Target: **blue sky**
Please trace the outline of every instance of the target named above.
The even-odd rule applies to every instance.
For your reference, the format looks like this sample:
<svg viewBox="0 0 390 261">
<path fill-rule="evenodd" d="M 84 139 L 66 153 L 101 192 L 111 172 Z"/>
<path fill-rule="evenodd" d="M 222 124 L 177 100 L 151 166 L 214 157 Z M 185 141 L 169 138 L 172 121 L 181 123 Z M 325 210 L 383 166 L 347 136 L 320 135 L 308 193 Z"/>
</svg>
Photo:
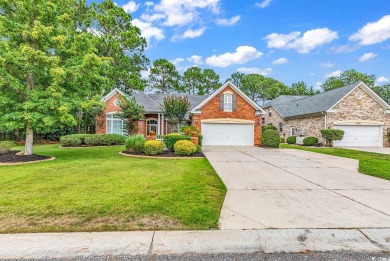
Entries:
<svg viewBox="0 0 390 261">
<path fill-rule="evenodd" d="M 181 73 L 187 68 L 195 65 L 204 68 L 212 68 L 221 76 L 222 81 L 237 71 L 248 73 L 260 73 L 277 79 L 288 85 L 303 80 L 309 85 L 317 88 L 331 75 L 339 75 L 343 70 L 354 69 L 363 73 L 375 74 L 379 85 L 389 83 L 390 75 L 390 0 L 384 0 L 256 0 L 180 0 L 141 1 L 137 0 L 116 0 L 115 2 L 132 15 L 134 24 L 138 26 L 148 41 L 148 48 L 144 54 L 152 61 L 159 58 L 165 58 L 173 62 Z"/>
</svg>

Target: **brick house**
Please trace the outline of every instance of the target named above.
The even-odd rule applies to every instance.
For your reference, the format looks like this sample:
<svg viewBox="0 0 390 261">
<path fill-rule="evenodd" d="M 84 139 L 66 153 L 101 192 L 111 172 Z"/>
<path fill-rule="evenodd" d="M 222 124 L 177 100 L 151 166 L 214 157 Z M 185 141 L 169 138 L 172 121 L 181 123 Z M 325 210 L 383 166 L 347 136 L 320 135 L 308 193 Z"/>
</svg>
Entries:
<svg viewBox="0 0 390 261">
<path fill-rule="evenodd" d="M 320 129 L 331 128 L 341 129 L 345 131 L 343 140 L 334 142 L 334 146 L 343 147 L 389 147 L 390 145 L 386 134 L 390 131 L 390 106 L 362 81 L 348 86 L 325 92 L 312 96 L 294 96 L 282 95 L 264 105 L 263 108 L 266 112 L 264 116 L 264 124 L 276 126 L 281 136 L 281 137 L 296 136 L 314 136 L 319 138 L 320 142 L 324 142 L 321 135 Z"/>
<path fill-rule="evenodd" d="M 203 145 L 236 145 L 257 146 L 261 146 L 261 123 L 264 110 L 232 83 L 228 82 L 223 85 L 210 96 L 196 95 L 182 95 L 187 97 L 191 105 L 190 110 L 186 117 L 185 124 L 196 126 L 204 136 L 203 141 Z M 137 123 L 137 132 L 146 136 L 153 130 L 158 135 L 163 135 L 179 131 L 168 124 L 161 109 L 165 97 L 170 96 L 166 94 L 146 94 L 143 92 L 136 93 L 131 97 L 118 89 L 115 89 L 101 99 L 106 105 L 103 115 L 96 118 L 96 127 L 97 133 L 105 134 L 108 133 L 125 134 L 123 126 L 127 122 L 120 116 L 121 110 L 119 99 L 119 95 L 128 98 L 133 97 L 138 104 L 143 106 L 146 112 L 145 119 Z"/>
</svg>

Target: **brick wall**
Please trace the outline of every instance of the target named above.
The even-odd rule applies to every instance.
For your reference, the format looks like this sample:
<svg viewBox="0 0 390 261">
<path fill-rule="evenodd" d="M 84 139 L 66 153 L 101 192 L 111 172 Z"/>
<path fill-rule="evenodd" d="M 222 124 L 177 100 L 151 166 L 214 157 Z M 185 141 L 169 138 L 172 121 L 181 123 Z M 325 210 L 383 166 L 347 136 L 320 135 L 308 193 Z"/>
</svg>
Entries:
<svg viewBox="0 0 390 261">
<path fill-rule="evenodd" d="M 261 116 L 255 116 L 256 109 L 252 107 L 249 103 L 233 90 L 231 87 L 227 86 L 222 92 L 228 91 L 232 92 L 236 95 L 237 99 L 237 110 L 234 112 L 225 112 L 220 110 L 220 94 L 217 95 L 201 108 L 201 115 L 194 115 L 192 125 L 196 126 L 201 132 L 201 120 L 210 119 L 226 118 L 237 119 L 250 120 L 255 121 L 254 128 L 254 142 L 255 146 L 261 146 Z"/>
<path fill-rule="evenodd" d="M 118 112 L 122 111 L 121 107 L 120 106 L 116 106 L 114 105 L 114 101 L 119 98 L 119 94 L 117 93 L 115 93 L 110 99 L 106 101 L 106 107 L 104 110 L 102 115 L 97 117 L 96 122 L 96 133 L 101 134 L 106 134 L 106 114 L 112 112 Z"/>
</svg>

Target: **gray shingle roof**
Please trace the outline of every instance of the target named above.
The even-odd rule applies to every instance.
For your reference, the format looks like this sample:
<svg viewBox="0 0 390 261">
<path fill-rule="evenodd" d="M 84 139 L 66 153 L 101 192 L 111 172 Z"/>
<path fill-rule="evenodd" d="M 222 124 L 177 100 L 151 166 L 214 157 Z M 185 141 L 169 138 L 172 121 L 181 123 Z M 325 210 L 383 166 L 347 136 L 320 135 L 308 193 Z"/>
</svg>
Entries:
<svg viewBox="0 0 390 261">
<path fill-rule="evenodd" d="M 151 113 L 161 112 L 161 108 L 159 108 L 163 105 L 164 99 L 165 97 L 170 96 L 172 95 L 170 94 L 146 94 L 143 92 L 139 92 L 133 95 L 133 96 L 138 104 L 143 106 L 146 112 Z M 207 95 L 177 95 L 175 96 L 183 97 L 187 97 L 191 105 L 190 110 L 194 108 L 198 105 L 208 97 Z"/>
<path fill-rule="evenodd" d="M 135 93 L 132 97 L 134 97 L 137 103 L 138 104 L 143 106 L 146 112 L 161 112 L 161 110 L 159 104 L 158 104 L 146 94 L 143 92 L 137 92 L 139 93 Z"/>
<path fill-rule="evenodd" d="M 282 97 L 281 99 L 277 100 L 279 97 L 265 105 L 264 107 L 271 106 L 280 113 L 282 117 L 291 117 L 318 113 L 327 111 L 352 90 L 361 83 L 359 82 L 343 87 L 328 91 L 315 95 L 306 97 L 304 96 L 298 96 Z"/>
</svg>

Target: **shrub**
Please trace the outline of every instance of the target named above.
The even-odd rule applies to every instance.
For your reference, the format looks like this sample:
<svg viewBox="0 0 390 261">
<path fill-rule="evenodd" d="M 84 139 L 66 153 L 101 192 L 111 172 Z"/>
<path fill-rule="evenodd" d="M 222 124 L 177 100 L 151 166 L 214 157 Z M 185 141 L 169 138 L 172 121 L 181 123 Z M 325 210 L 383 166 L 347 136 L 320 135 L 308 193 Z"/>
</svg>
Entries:
<svg viewBox="0 0 390 261">
<path fill-rule="evenodd" d="M 201 153 L 202 146 L 200 145 L 196 145 L 197 147 L 196 153 L 199 154 Z"/>
<path fill-rule="evenodd" d="M 15 143 L 11 141 L 0 141 L 0 154 L 4 154 L 10 152 L 12 147 L 16 146 L 15 145 Z"/>
<path fill-rule="evenodd" d="M 198 137 L 198 145 L 202 146 L 203 136 L 204 135 L 199 134 Z"/>
<path fill-rule="evenodd" d="M 333 140 L 342 140 L 344 136 L 344 131 L 339 129 L 324 129 L 320 131 L 324 139 L 326 139 L 326 144 L 328 147 L 332 147 L 333 145 Z"/>
<path fill-rule="evenodd" d="M 273 130 L 277 130 L 277 128 L 275 126 L 271 125 L 263 125 L 262 128 L 263 133 L 264 131 L 269 129 Z"/>
<path fill-rule="evenodd" d="M 164 138 L 164 142 L 169 151 L 174 151 L 174 146 L 177 141 L 182 140 L 190 140 L 190 137 L 188 136 L 182 135 L 178 133 L 170 133 L 172 134 L 165 135 Z"/>
<path fill-rule="evenodd" d="M 186 156 L 194 154 L 197 150 L 197 146 L 193 143 L 191 141 L 185 140 L 180 140 L 175 143 L 174 148 L 175 154 L 178 155 Z"/>
<path fill-rule="evenodd" d="M 263 132 L 262 137 L 262 143 L 264 146 L 273 147 L 279 147 L 280 141 L 280 136 L 277 130 L 271 129 L 267 129 Z"/>
<path fill-rule="evenodd" d="M 286 143 L 286 139 L 282 137 L 280 139 L 280 143 Z"/>
<path fill-rule="evenodd" d="M 286 141 L 287 141 L 288 144 L 296 144 L 296 136 L 289 136 Z"/>
<path fill-rule="evenodd" d="M 317 143 L 318 143 L 318 138 L 310 136 L 309 137 L 305 137 L 303 140 L 303 144 L 306 146 L 312 146 Z"/>
<path fill-rule="evenodd" d="M 155 155 L 163 153 L 164 145 L 165 144 L 161 141 L 155 140 L 149 140 L 144 143 L 144 150 L 145 154 L 150 155 Z"/>
<path fill-rule="evenodd" d="M 180 132 L 185 134 L 186 135 L 191 135 L 192 132 L 196 132 L 199 133 L 199 129 L 197 127 L 193 126 L 183 126 L 182 128 L 181 126 Z"/>
<path fill-rule="evenodd" d="M 60 138 L 61 145 L 64 147 L 77 147 L 82 145 L 91 146 L 117 145 L 121 145 L 125 144 L 125 141 L 126 137 L 122 135 L 116 134 L 73 134 L 71 135 L 67 135 Z"/>
<path fill-rule="evenodd" d="M 61 145 L 64 147 L 76 147 L 81 146 L 81 141 L 80 137 L 78 137 L 74 135 L 68 135 L 66 136 L 62 136 L 60 139 Z"/>
<path fill-rule="evenodd" d="M 138 135 L 133 135 L 126 138 L 125 144 L 126 150 L 139 153 L 144 151 L 144 146 L 146 141 L 145 137 L 141 134 L 136 134 Z"/>
</svg>

